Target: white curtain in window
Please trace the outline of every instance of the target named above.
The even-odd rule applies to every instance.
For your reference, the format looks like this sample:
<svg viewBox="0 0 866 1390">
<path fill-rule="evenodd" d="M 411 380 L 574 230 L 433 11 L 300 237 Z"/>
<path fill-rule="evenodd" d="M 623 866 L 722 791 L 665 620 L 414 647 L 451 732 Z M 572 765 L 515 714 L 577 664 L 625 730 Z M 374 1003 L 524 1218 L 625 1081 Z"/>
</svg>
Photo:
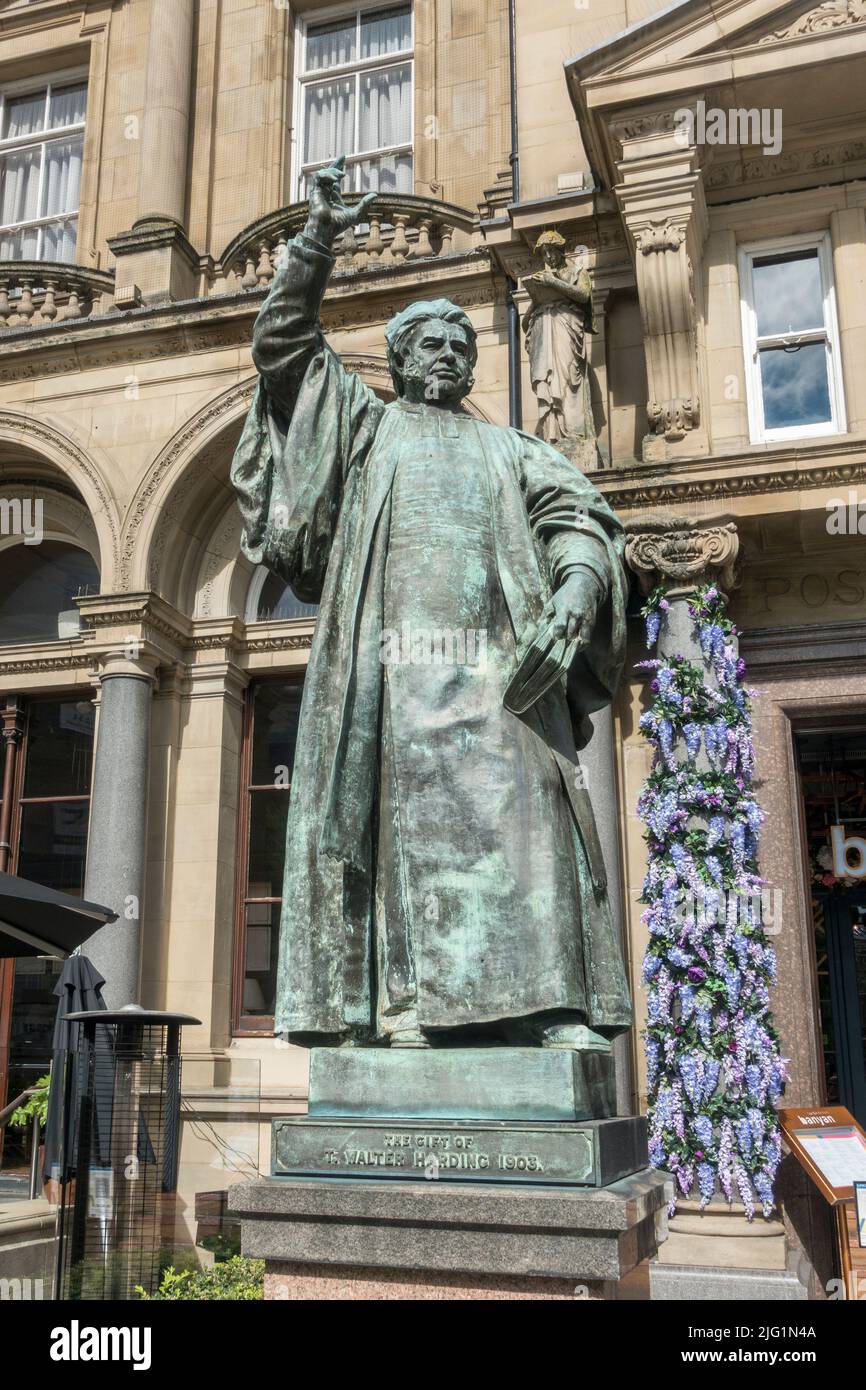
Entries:
<svg viewBox="0 0 866 1390">
<path fill-rule="evenodd" d="M 26 229 L 16 233 L 0 235 L 0 261 L 19 260 L 36 260 L 38 245 L 38 233 L 36 229 Z"/>
<path fill-rule="evenodd" d="M 312 84 L 305 89 L 305 119 L 304 164 L 328 160 L 341 153 L 351 153 L 354 148 L 354 111 L 355 107 L 354 78 Z"/>
<path fill-rule="evenodd" d="M 354 60 L 356 56 L 356 21 L 353 17 L 330 24 L 312 26 L 308 29 L 306 44 L 306 71 L 317 71 L 345 64 Z"/>
<path fill-rule="evenodd" d="M 361 75 L 361 99 L 359 142 L 361 151 L 409 143 L 411 136 L 411 77 L 409 63 L 392 68 Z"/>
<path fill-rule="evenodd" d="M 45 216 L 76 211 L 79 205 L 79 200 L 83 143 L 82 137 L 75 137 L 69 140 L 60 140 L 47 143 L 45 149 L 45 169 L 43 187 L 43 203 L 41 215 Z"/>
<path fill-rule="evenodd" d="M 361 14 L 361 58 L 375 58 L 406 50 L 411 46 L 411 8 L 407 6 L 401 9 L 383 12 L 377 11 L 366 16 Z"/>
<path fill-rule="evenodd" d="M 357 167 L 358 177 L 357 186 L 361 192 L 376 191 L 382 193 L 413 193 L 413 170 L 412 155 L 384 155 L 371 160 L 360 161 Z"/>
<path fill-rule="evenodd" d="M 43 130 L 46 102 L 46 90 L 21 97 L 6 98 L 3 138 L 13 138 L 25 136 Z"/>
<path fill-rule="evenodd" d="M 48 121 L 49 129 L 81 123 L 85 120 L 86 96 L 86 84 L 52 90 Z"/>
<path fill-rule="evenodd" d="M 38 195 L 41 146 L 10 152 L 0 158 L 0 224 L 5 225 L 29 220 L 38 216 Z"/>
<path fill-rule="evenodd" d="M 75 258 L 77 219 L 70 219 L 64 222 L 45 226 L 42 231 L 41 260 L 58 263 L 73 263 Z"/>
</svg>

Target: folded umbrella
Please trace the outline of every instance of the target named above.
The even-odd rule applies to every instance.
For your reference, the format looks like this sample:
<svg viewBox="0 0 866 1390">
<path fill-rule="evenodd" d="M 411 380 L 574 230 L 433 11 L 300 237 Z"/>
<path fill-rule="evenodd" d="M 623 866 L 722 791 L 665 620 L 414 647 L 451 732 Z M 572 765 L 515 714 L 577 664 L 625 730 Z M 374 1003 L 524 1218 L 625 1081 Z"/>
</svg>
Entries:
<svg viewBox="0 0 866 1390">
<path fill-rule="evenodd" d="M 60 1180 L 75 1172 L 77 1158 L 76 1113 L 79 1091 L 77 1062 L 82 1023 L 68 1020 L 67 1015 L 75 1012 L 105 1010 L 106 1006 L 101 993 L 105 980 L 85 955 L 73 955 L 66 960 L 54 991 L 59 1000 L 56 1016 L 52 1046 L 51 1081 L 44 1144 L 44 1179 Z M 99 1087 L 97 1103 L 97 1121 L 101 1137 L 105 1136 L 104 1148 L 107 1156 L 111 1119 L 111 1084 Z M 70 1089 L 74 1114 L 68 1118 L 67 1153 L 63 1156 L 63 1125 L 64 1083 L 67 1065 L 74 1069 Z M 110 1055 L 110 1043 L 104 1039 L 103 1051 Z M 111 1070 L 109 1064 L 108 1075 L 110 1083 Z"/>
</svg>

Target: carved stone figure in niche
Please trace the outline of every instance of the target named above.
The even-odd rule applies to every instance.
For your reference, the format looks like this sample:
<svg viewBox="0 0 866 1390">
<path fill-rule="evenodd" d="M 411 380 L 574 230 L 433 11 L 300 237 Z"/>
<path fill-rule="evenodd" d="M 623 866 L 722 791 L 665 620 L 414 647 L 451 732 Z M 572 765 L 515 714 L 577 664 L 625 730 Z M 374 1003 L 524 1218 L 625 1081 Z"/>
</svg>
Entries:
<svg viewBox="0 0 866 1390">
<path fill-rule="evenodd" d="M 597 455 L 587 360 L 587 334 L 595 331 L 592 298 L 592 281 L 585 263 L 586 247 L 579 247 L 567 256 L 564 237 L 554 231 L 545 231 L 538 239 L 535 249 L 544 262 L 541 269 L 521 282 L 531 301 L 523 320 L 532 384 L 540 412 L 535 434 L 585 466 L 595 466 Z"/>
</svg>

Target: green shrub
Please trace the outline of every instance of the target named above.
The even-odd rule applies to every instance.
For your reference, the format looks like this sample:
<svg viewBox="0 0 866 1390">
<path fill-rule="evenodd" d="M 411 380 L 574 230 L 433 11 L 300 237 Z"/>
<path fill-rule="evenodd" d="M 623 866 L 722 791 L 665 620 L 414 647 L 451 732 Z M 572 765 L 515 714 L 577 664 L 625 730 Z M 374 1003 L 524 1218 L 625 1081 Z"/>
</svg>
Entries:
<svg viewBox="0 0 866 1390">
<path fill-rule="evenodd" d="M 34 1116 L 38 1116 L 40 1128 L 44 1128 L 47 1120 L 48 1102 L 50 1075 L 46 1075 L 39 1078 L 34 1084 L 34 1092 L 23 1105 L 19 1106 L 13 1113 L 9 1120 L 9 1125 L 16 1128 L 29 1126 Z"/>
<path fill-rule="evenodd" d="M 198 1272 L 166 1270 L 156 1293 L 150 1296 L 139 1285 L 136 1290 L 139 1298 L 149 1301 L 190 1300 L 217 1300 L 246 1301 L 261 1300 L 264 1296 L 264 1262 L 239 1256 L 235 1257 Z"/>
</svg>

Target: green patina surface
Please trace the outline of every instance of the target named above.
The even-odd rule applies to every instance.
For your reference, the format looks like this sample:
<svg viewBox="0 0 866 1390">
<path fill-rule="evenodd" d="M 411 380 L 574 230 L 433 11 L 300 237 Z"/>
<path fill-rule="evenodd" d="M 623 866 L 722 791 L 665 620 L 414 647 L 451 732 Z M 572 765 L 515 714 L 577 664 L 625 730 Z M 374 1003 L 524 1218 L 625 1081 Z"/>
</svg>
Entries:
<svg viewBox="0 0 866 1390">
<path fill-rule="evenodd" d="M 506 1044 L 528 1038 L 527 1022 L 562 1015 L 611 1036 L 631 1024 L 631 1005 L 590 805 L 576 768 L 592 712 L 612 698 L 624 656 L 626 585 L 621 525 L 593 485 L 555 449 L 537 438 L 479 420 L 461 405 L 475 361 L 474 331 L 462 311 L 444 301 L 411 306 L 388 327 L 388 346 L 398 397 L 387 404 L 344 368 L 323 339 L 318 310 L 332 264 L 328 215 L 318 206 L 318 222 L 291 243 L 255 326 L 253 356 L 262 377 L 233 463 L 232 478 L 244 517 L 244 554 L 280 574 L 301 598 L 320 605 L 303 698 L 289 817 L 275 1028 L 306 1042 L 384 1042 L 408 1021 L 437 1046 L 457 1045 L 468 1033 Z M 526 636 L 564 589 L 588 596 L 580 649 L 568 673 L 520 718 L 503 707 L 503 696 Z M 424 635 L 437 631 L 483 633 L 483 660 L 432 660 Z M 383 662 L 383 634 L 390 634 L 389 659 Z"/>
</svg>

